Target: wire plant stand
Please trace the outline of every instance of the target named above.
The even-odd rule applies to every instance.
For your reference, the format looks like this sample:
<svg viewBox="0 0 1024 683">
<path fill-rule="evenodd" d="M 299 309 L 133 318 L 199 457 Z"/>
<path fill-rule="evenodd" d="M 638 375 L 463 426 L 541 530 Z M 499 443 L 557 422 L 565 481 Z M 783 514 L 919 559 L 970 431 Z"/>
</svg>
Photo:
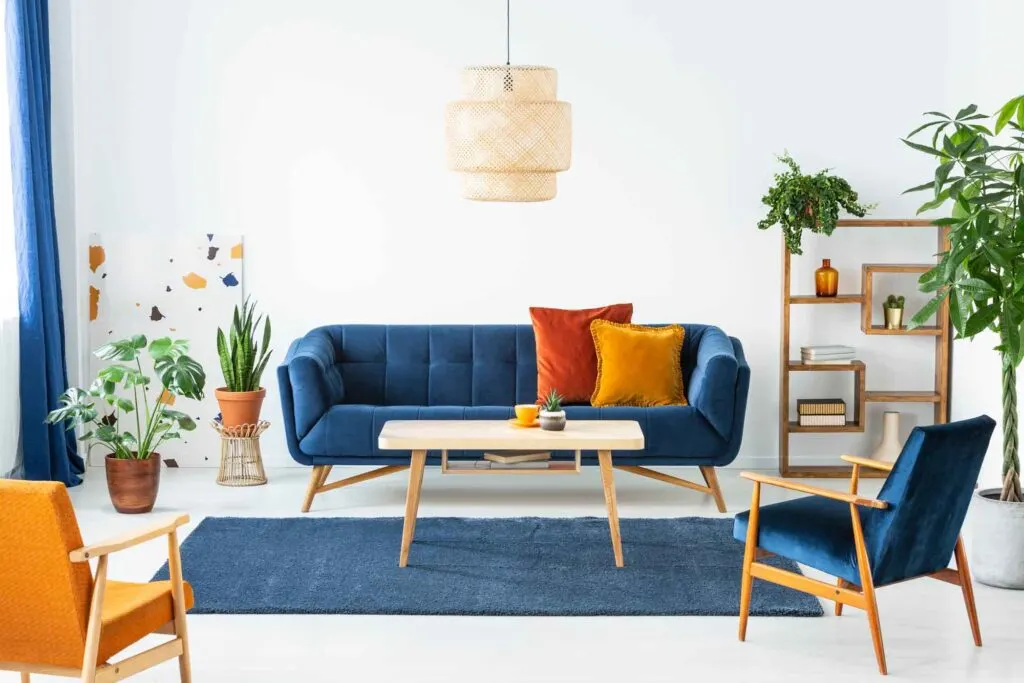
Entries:
<svg viewBox="0 0 1024 683">
<path fill-rule="evenodd" d="M 219 421 L 211 421 L 211 425 L 221 437 L 221 460 L 216 482 L 220 485 L 237 487 L 262 485 L 268 483 L 262 460 L 260 445 L 260 436 L 270 426 L 269 422 L 262 420 L 256 423 L 226 429 Z"/>
</svg>

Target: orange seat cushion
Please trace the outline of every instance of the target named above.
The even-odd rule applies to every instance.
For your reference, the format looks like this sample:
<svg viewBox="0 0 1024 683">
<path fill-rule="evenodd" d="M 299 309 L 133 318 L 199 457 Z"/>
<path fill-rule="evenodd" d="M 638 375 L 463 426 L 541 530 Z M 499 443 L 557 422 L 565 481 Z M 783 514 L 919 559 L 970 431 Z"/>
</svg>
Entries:
<svg viewBox="0 0 1024 683">
<path fill-rule="evenodd" d="M 687 405 L 683 384 L 681 358 L 685 329 L 679 325 L 651 327 L 596 320 L 591 325 L 598 361 L 597 378 L 591 402 L 595 406 L 635 406 L 642 407 Z"/>
<path fill-rule="evenodd" d="M 98 662 L 105 662 L 118 652 L 159 629 L 173 619 L 173 605 L 170 581 L 161 581 L 149 583 L 131 583 L 115 581 L 107 581 L 102 608 L 102 626 Z M 184 588 L 186 610 L 194 606 L 194 595 L 191 587 L 186 581 Z"/>
<path fill-rule="evenodd" d="M 566 404 L 589 402 L 594 389 L 597 376 L 597 360 L 590 325 L 595 320 L 608 320 L 619 323 L 630 323 L 633 311 L 633 304 L 616 304 L 598 308 L 576 310 L 530 307 L 530 313 L 535 335 L 538 376 L 537 387 L 539 401 L 543 401 L 552 390 L 558 391 Z"/>
</svg>

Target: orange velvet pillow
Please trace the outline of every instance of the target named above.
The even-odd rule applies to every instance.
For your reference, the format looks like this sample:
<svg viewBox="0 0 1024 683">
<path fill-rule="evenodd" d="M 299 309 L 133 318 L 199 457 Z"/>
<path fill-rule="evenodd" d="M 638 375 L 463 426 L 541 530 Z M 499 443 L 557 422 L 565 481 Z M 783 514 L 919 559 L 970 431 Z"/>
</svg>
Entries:
<svg viewBox="0 0 1024 683">
<path fill-rule="evenodd" d="M 617 304 L 593 309 L 571 310 L 531 307 L 530 312 L 535 335 L 538 376 L 538 400 L 543 400 L 553 388 L 562 396 L 565 403 L 588 403 L 594 390 L 597 378 L 597 358 L 590 326 L 594 320 L 606 320 L 618 323 L 630 323 L 633 311 L 633 304 Z"/>
</svg>

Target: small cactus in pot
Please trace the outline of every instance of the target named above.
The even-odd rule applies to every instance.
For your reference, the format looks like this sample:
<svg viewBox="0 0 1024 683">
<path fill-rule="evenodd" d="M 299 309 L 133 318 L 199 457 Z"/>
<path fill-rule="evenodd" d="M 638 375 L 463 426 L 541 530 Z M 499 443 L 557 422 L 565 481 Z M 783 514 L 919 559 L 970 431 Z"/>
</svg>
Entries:
<svg viewBox="0 0 1024 683">
<path fill-rule="evenodd" d="M 882 304 L 885 318 L 885 329 L 896 330 L 902 329 L 903 325 L 903 314 L 905 303 L 905 297 L 890 294 Z"/>
<path fill-rule="evenodd" d="M 566 414 L 562 406 L 563 397 L 559 395 L 554 388 L 545 397 L 541 403 L 541 409 L 539 414 L 540 428 L 549 431 L 560 431 L 564 430 L 566 423 Z"/>
</svg>

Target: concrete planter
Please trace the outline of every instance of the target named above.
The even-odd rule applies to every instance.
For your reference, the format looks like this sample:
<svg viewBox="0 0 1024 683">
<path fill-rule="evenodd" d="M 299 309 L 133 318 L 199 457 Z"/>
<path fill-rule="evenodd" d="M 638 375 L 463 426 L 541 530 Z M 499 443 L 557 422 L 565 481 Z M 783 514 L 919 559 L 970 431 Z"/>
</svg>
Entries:
<svg viewBox="0 0 1024 683">
<path fill-rule="evenodd" d="M 566 423 L 566 416 L 565 411 L 550 412 L 542 410 L 539 415 L 540 425 L 541 429 L 549 431 L 560 431 L 564 430 Z"/>
<path fill-rule="evenodd" d="M 1024 503 L 999 502 L 1000 488 L 975 491 L 971 513 L 973 534 L 970 539 L 971 569 L 975 580 L 990 586 L 1014 589 L 1024 589 Z"/>
</svg>

